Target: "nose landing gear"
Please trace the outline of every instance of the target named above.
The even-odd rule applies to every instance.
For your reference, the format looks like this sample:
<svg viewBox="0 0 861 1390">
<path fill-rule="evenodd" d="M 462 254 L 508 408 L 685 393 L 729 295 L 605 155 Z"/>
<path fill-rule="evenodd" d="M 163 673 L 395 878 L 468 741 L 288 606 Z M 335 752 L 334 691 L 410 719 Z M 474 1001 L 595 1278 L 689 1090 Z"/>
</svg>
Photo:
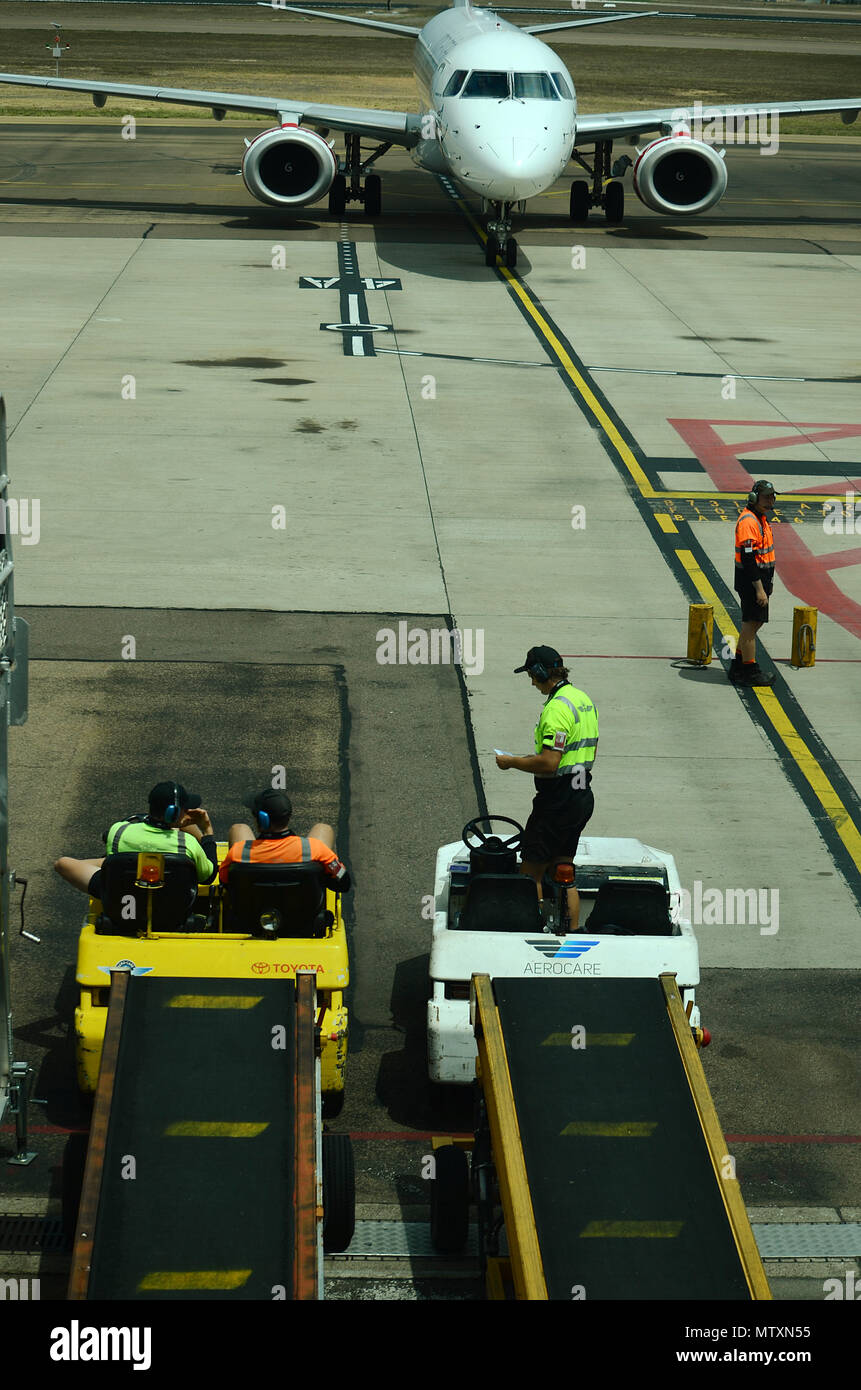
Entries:
<svg viewBox="0 0 861 1390">
<path fill-rule="evenodd" d="M 497 258 L 501 259 L 508 269 L 512 269 L 516 266 L 518 249 L 516 241 L 511 235 L 511 204 L 507 202 L 494 202 L 493 207 L 493 217 L 487 221 L 487 239 L 485 247 L 485 264 L 489 267 L 495 267 Z"/>
</svg>

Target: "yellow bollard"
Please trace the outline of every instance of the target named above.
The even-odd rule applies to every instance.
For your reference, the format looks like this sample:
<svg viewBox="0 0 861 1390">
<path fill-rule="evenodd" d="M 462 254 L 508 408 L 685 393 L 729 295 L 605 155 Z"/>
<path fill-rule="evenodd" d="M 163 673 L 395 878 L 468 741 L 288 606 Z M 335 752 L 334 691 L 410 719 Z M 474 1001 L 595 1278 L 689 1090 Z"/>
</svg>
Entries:
<svg viewBox="0 0 861 1390">
<path fill-rule="evenodd" d="M 713 625 L 713 609 L 711 605 L 693 604 L 689 606 L 687 660 L 705 667 L 712 662 Z"/>
<path fill-rule="evenodd" d="M 791 656 L 791 665 L 798 668 L 811 667 L 815 664 L 816 639 L 818 610 L 814 607 L 795 606 L 794 611 Z"/>
</svg>

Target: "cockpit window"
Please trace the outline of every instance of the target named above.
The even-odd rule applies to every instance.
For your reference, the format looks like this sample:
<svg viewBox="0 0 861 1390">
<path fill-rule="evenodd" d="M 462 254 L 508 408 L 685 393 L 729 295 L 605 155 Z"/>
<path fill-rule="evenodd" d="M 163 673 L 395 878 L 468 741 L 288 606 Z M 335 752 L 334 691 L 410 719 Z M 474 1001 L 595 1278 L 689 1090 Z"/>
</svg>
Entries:
<svg viewBox="0 0 861 1390">
<path fill-rule="evenodd" d="M 515 98 L 528 99 L 559 100 L 558 94 L 548 73 L 513 73 L 513 94 Z"/>
<path fill-rule="evenodd" d="M 446 86 L 443 93 L 443 97 L 452 97 L 457 95 L 461 88 L 467 75 L 467 70 L 457 70 L 453 74 Z"/>
<path fill-rule="evenodd" d="M 573 100 L 573 95 L 565 76 L 558 72 L 552 75 L 561 95 L 564 99 Z"/>
<path fill-rule="evenodd" d="M 466 98 L 505 99 L 509 97 L 509 75 L 505 72 L 473 71 L 470 75 L 461 95 Z"/>
</svg>

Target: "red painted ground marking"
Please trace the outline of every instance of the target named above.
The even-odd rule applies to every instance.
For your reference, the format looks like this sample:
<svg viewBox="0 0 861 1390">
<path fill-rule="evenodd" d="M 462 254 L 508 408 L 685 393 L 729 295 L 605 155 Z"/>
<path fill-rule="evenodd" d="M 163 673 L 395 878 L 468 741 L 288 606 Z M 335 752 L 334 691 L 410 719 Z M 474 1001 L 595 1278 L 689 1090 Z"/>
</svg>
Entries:
<svg viewBox="0 0 861 1390">
<path fill-rule="evenodd" d="M 675 428 L 704 467 L 720 492 L 744 491 L 753 479 L 746 465 L 740 462 L 739 454 L 795 447 L 808 443 L 816 444 L 836 439 L 861 437 L 861 424 L 836 425 L 832 424 L 800 423 L 794 427 L 799 433 L 743 440 L 728 443 L 719 436 L 714 426 L 722 428 L 735 427 L 774 428 L 778 422 L 747 420 L 669 419 L 669 423 Z M 849 490 L 861 489 L 861 479 L 829 485 L 824 483 L 811 488 L 793 489 L 794 492 L 807 492 L 818 495 L 838 495 Z M 841 464 L 834 463 L 835 473 L 841 472 Z M 804 472 L 804 463 L 799 461 L 799 472 Z"/>
<path fill-rule="evenodd" d="M 789 1143 L 810 1144 L 814 1143 L 851 1144 L 861 1143 L 861 1135 L 793 1135 L 763 1134 L 759 1135 L 725 1134 L 726 1141 L 767 1144 L 774 1143 Z M 469 1133 L 452 1133 L 441 1128 L 424 1132 L 408 1131 L 349 1131 L 349 1138 L 359 1141 L 381 1141 L 428 1142 L 435 1137 L 444 1138 L 473 1139 L 473 1135 Z M 88 1132 L 88 1127 L 43 1126 L 28 1126 L 28 1133 L 54 1135 Z M 15 1126 L 3 1124 L 0 1128 L 1 1134 L 15 1134 Z"/>
<path fill-rule="evenodd" d="M 741 453 L 770 450 L 838 438 L 861 437 L 861 425 L 834 425 L 798 424 L 797 429 L 807 433 L 725 443 L 714 427 L 740 426 L 767 427 L 775 422 L 675 419 L 669 421 L 699 460 L 719 491 L 745 491 L 753 480 L 748 463 L 738 459 Z M 814 606 L 854 636 L 861 639 L 861 605 L 842 591 L 830 577 L 828 571 L 861 563 L 861 547 L 816 556 L 807 546 L 792 523 L 782 523 L 777 533 L 776 572 L 787 589 L 806 606 Z M 861 479 L 794 489 L 812 496 L 834 496 L 861 489 Z M 803 472 L 803 462 L 799 462 L 799 472 Z"/>
</svg>

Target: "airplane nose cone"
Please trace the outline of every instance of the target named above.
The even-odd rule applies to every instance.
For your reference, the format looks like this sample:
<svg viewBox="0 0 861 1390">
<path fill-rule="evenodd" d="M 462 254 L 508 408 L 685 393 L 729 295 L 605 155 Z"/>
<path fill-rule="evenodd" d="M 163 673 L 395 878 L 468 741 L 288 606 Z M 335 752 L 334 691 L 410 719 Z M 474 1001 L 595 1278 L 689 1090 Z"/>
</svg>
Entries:
<svg viewBox="0 0 861 1390">
<path fill-rule="evenodd" d="M 466 185 L 487 198 L 514 201 L 534 196 L 549 187 L 561 173 L 566 161 L 561 132 L 530 123 L 506 121 L 504 126 L 498 117 L 488 119 L 469 130 L 459 130 L 457 142 L 452 142 L 452 170 Z"/>
</svg>

